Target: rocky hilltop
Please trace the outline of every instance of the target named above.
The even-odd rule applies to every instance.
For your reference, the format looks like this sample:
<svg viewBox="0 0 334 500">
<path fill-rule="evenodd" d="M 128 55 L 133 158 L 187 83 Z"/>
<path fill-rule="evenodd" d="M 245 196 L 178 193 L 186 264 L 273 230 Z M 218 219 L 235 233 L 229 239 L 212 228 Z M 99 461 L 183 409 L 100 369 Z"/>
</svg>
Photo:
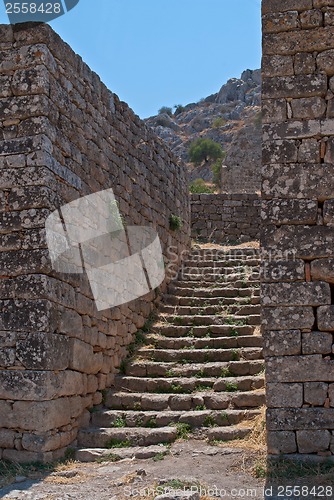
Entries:
<svg viewBox="0 0 334 500">
<path fill-rule="evenodd" d="M 240 79 L 234 78 L 221 87 L 220 91 L 196 103 L 192 103 L 183 107 L 179 106 L 172 115 L 164 113 L 146 119 L 147 124 L 153 128 L 156 134 L 166 142 L 175 154 L 182 158 L 188 164 L 190 179 L 202 178 L 209 183 L 212 179 L 211 169 L 207 165 L 195 168 L 189 163 L 188 150 L 190 143 L 200 137 L 209 138 L 221 144 L 226 154 L 225 165 L 231 168 L 236 167 L 255 170 L 260 169 L 261 155 L 261 118 L 260 113 L 261 91 L 261 70 L 247 70 L 242 73 Z"/>
</svg>

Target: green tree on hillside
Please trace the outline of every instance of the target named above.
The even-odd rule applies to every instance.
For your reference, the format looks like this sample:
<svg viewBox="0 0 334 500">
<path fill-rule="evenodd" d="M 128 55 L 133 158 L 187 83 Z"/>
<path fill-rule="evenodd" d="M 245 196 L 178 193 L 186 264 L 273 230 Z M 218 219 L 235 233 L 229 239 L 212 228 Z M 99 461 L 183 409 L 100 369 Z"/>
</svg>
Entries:
<svg viewBox="0 0 334 500">
<path fill-rule="evenodd" d="M 223 157 L 224 153 L 221 145 L 210 139 L 206 138 L 199 138 L 191 143 L 188 152 L 190 161 L 196 165 L 199 165 L 203 162 L 207 163 L 211 160 L 217 160 Z"/>
</svg>

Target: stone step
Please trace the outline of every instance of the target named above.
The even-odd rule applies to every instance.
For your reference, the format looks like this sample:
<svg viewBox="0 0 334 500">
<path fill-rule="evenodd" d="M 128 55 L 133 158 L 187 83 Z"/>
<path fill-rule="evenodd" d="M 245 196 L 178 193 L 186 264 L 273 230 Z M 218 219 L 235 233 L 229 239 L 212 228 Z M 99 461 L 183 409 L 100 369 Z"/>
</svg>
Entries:
<svg viewBox="0 0 334 500">
<path fill-rule="evenodd" d="M 259 280 L 259 268 L 252 275 L 248 275 L 244 273 L 232 272 L 229 274 L 224 272 L 220 274 L 216 272 L 214 273 L 200 273 L 192 274 L 183 272 L 179 277 L 179 281 L 187 282 L 204 283 L 211 282 L 224 284 L 225 283 L 236 283 L 240 286 L 239 284 L 251 282 Z"/>
<path fill-rule="evenodd" d="M 111 428 L 93 427 L 80 430 L 78 434 L 78 447 L 83 448 L 109 448 L 111 453 L 114 449 L 117 453 L 118 449 L 123 447 L 138 446 L 147 446 L 156 445 L 162 443 L 171 443 L 177 439 L 177 427 L 163 427 L 156 429 L 145 428 L 141 427 L 137 428 Z"/>
<path fill-rule="evenodd" d="M 183 267 L 186 268 L 190 267 L 197 268 L 224 268 L 241 267 L 250 266 L 248 267 L 258 266 L 258 268 L 261 264 L 261 260 L 258 258 L 253 258 L 249 257 L 245 259 L 226 259 L 218 260 L 208 259 L 199 261 L 188 259 L 183 262 Z"/>
<path fill-rule="evenodd" d="M 260 295 L 251 295 L 244 297 L 221 297 L 217 296 L 211 297 L 212 296 L 204 297 L 193 297 L 170 295 L 165 295 L 163 301 L 162 305 L 177 306 L 205 307 L 212 306 L 233 306 L 256 305 L 260 304 Z"/>
<path fill-rule="evenodd" d="M 168 287 L 169 293 L 168 297 L 175 296 L 180 297 L 193 298 L 195 297 L 199 299 L 197 300 L 219 298 L 217 299 L 228 298 L 253 297 L 260 297 L 260 288 L 243 288 L 223 287 L 218 285 L 218 284 L 213 287 L 206 288 L 196 287 L 197 288 L 191 287 L 192 288 L 184 287 L 179 287 L 175 285 L 175 282 Z"/>
<path fill-rule="evenodd" d="M 170 287 L 175 286 L 178 290 L 184 288 L 191 289 L 189 288 L 214 289 L 218 288 L 221 289 L 231 289 L 235 291 L 242 289 L 255 289 L 260 288 L 260 284 L 258 280 L 248 281 L 250 280 L 235 280 L 233 276 L 224 282 L 216 280 L 214 277 L 211 281 L 205 281 L 193 280 L 195 281 L 187 280 L 176 280 L 171 283 Z"/>
<path fill-rule="evenodd" d="M 163 337 L 155 334 L 147 334 L 146 339 L 147 343 L 154 345 L 158 349 L 182 349 L 186 348 L 191 349 L 219 349 L 247 347 L 256 347 L 261 348 L 263 345 L 263 340 L 261 336 L 250 335 L 246 336 L 238 336 L 222 337 L 214 336 L 214 338 L 192 338 L 190 337 L 186 338 L 182 337 L 178 338 Z"/>
<path fill-rule="evenodd" d="M 206 276 L 216 276 L 217 280 L 224 276 L 229 276 L 231 275 L 238 276 L 238 279 L 244 279 L 244 277 L 248 277 L 253 276 L 254 278 L 259 276 L 260 269 L 259 266 L 239 266 L 233 267 L 216 266 L 212 267 L 185 267 L 181 269 L 178 275 L 178 279 L 183 280 L 184 277 L 193 276 L 194 278 L 199 277 L 204 280 L 206 279 Z"/>
<path fill-rule="evenodd" d="M 242 439 L 246 437 L 251 433 L 253 429 L 251 425 L 245 425 L 240 425 L 225 427 L 216 427 L 212 428 L 207 431 L 207 435 L 209 442 L 220 441 L 224 442 L 238 439 Z"/>
<path fill-rule="evenodd" d="M 243 316 L 241 315 L 227 315 L 229 314 L 221 315 L 184 315 L 180 316 L 176 315 L 164 315 L 160 314 L 160 321 L 164 321 L 170 325 L 187 326 L 203 326 L 224 325 L 229 324 L 232 326 L 255 325 L 260 325 L 261 319 L 259 314 Z"/>
<path fill-rule="evenodd" d="M 260 414 L 260 410 L 227 410 L 223 411 L 211 410 L 205 410 L 204 405 L 197 410 L 181 411 L 138 411 L 102 410 L 97 412 L 92 415 L 92 425 L 95 427 L 102 427 L 102 428 L 123 426 L 128 427 L 140 427 L 149 428 L 164 427 L 178 423 L 184 423 L 190 425 L 192 428 L 201 427 L 225 426 L 236 425 L 245 420 L 251 419 Z"/>
<path fill-rule="evenodd" d="M 209 305 L 203 304 L 203 306 L 198 305 L 194 307 L 190 306 L 172 305 L 160 304 L 160 311 L 162 314 L 177 315 L 187 316 L 206 315 L 206 316 L 219 314 L 221 315 L 225 314 L 243 316 L 252 315 L 261 313 L 261 306 L 257 304 L 235 305 L 230 305 L 226 306 L 221 304 L 213 305 Z"/>
<path fill-rule="evenodd" d="M 170 376 L 187 377 L 194 377 L 200 373 L 205 377 L 215 377 L 219 378 L 223 376 L 229 377 L 238 376 L 257 375 L 264 371 L 264 360 L 248 361 L 212 362 L 186 364 L 174 363 L 164 363 L 146 360 L 139 362 L 133 361 L 126 366 L 126 375 L 137 377 L 166 377 Z"/>
<path fill-rule="evenodd" d="M 186 349 L 157 349 L 139 348 L 137 354 L 143 359 L 148 359 L 160 362 L 190 361 L 200 363 L 219 361 L 224 362 L 233 361 L 239 361 L 240 359 L 249 360 L 253 360 L 262 359 L 263 356 L 261 348 L 241 348 L 236 350 L 234 349 L 194 349 L 190 350 Z"/>
<path fill-rule="evenodd" d="M 108 459 L 113 461 L 127 459 L 148 459 L 168 454 L 169 450 L 168 446 L 160 444 L 159 445 L 155 445 L 143 447 L 127 447 L 114 449 L 98 448 L 85 448 L 77 449 L 75 453 L 75 460 L 81 462 L 94 462 L 100 460 L 108 461 Z"/>
<path fill-rule="evenodd" d="M 237 259 L 244 260 L 249 257 L 254 258 L 260 258 L 260 249 L 248 247 L 231 249 L 225 249 L 217 247 L 218 248 L 209 248 L 193 249 L 188 259 L 192 261 L 200 260 L 198 261 L 209 260 L 224 260 L 231 259 L 229 260 Z"/>
<path fill-rule="evenodd" d="M 182 394 L 193 393 L 200 391 L 212 390 L 216 392 L 235 392 L 240 391 L 244 392 L 264 388 L 264 376 L 252 376 L 220 378 L 203 378 L 203 374 L 199 370 L 197 377 L 189 378 L 176 377 L 162 378 L 134 377 L 128 376 L 117 376 L 114 383 L 115 390 L 122 391 L 140 392 Z"/>
<path fill-rule="evenodd" d="M 170 394 L 142 393 L 116 392 L 109 390 L 106 395 L 105 402 L 105 407 L 115 410 L 155 411 L 162 411 L 167 410 L 176 411 L 185 410 L 183 411 L 194 410 L 200 406 L 204 405 L 206 409 L 218 410 L 235 409 L 259 408 L 265 404 L 265 394 L 264 389 L 259 389 L 254 391 L 230 393 L 228 392 L 199 392 L 195 394 Z M 92 445 L 82 445 L 86 447 Z"/>
<path fill-rule="evenodd" d="M 182 336 L 183 337 L 195 337 L 200 338 L 204 337 L 225 336 L 253 336 L 256 327 L 253 325 L 221 325 L 199 326 L 191 326 L 193 327 L 185 326 L 171 325 L 167 323 L 158 323 L 153 328 L 153 332 L 168 337 L 173 338 Z"/>
</svg>

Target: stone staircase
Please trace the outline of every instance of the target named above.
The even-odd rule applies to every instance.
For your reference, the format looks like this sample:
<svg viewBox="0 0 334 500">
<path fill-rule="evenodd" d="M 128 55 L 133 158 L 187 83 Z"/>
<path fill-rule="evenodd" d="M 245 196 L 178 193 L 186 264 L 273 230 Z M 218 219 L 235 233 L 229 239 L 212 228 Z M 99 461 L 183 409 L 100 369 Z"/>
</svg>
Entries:
<svg viewBox="0 0 334 500">
<path fill-rule="evenodd" d="M 260 407 L 265 404 L 264 385 L 264 362 L 262 358 L 262 340 L 259 327 L 260 323 L 259 259 L 258 250 L 251 248 L 223 251 L 221 247 L 194 250 L 185 263 L 177 279 L 171 283 L 161 305 L 158 318 L 144 336 L 144 341 L 116 378 L 115 387 L 106 393 L 103 406 L 93 409 L 90 426 L 79 431 L 77 460 L 88 461 L 107 456 L 146 458 L 165 453 L 170 443 L 189 434 L 198 439 L 206 439 L 210 442 L 219 440 L 223 441 L 244 437 L 252 428 L 252 419 L 260 413 Z"/>
</svg>

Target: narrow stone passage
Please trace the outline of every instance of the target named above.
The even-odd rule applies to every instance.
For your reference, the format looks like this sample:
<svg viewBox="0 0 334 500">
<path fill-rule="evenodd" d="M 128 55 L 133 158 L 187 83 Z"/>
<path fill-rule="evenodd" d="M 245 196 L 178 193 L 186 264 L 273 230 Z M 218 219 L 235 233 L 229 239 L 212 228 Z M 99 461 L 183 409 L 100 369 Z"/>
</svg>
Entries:
<svg viewBox="0 0 334 500">
<path fill-rule="evenodd" d="M 228 250 L 218 247 L 194 249 L 176 279 L 171 283 L 160 307 L 158 317 L 141 339 L 142 343 L 129 361 L 122 366 L 122 372 L 116 378 L 115 387 L 107 392 L 103 406 L 93 409 L 89 428 L 80 430 L 76 458 L 83 461 L 89 461 L 105 456 L 147 458 L 166 452 L 170 443 L 188 435 L 211 442 L 242 438 L 252 429 L 251 419 L 257 416 L 265 401 L 264 386 L 264 364 L 262 356 L 262 339 L 260 332 L 259 251 L 255 248 L 234 248 Z"/>
</svg>

